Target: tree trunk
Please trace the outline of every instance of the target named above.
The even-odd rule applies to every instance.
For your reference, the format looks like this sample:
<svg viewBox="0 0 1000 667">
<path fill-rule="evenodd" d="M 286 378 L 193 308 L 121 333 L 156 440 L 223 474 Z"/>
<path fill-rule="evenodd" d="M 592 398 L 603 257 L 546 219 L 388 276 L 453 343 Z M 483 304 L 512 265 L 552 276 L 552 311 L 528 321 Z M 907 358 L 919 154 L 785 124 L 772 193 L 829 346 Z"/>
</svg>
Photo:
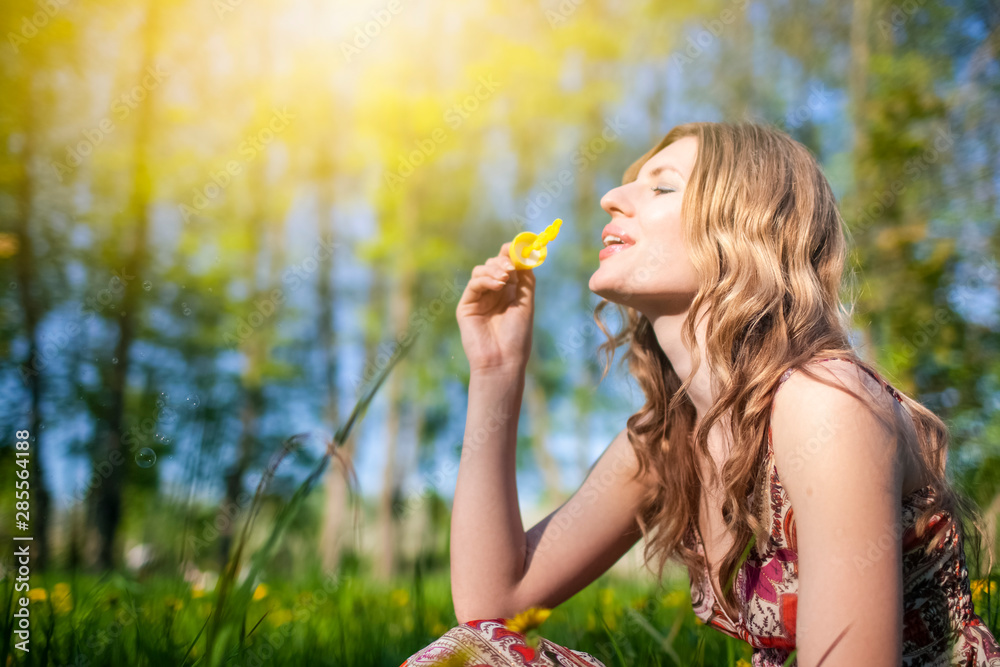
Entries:
<svg viewBox="0 0 1000 667">
<path fill-rule="evenodd" d="M 333 251 L 320 260 L 318 292 L 319 305 L 318 342 L 323 355 L 324 381 L 326 393 L 326 404 L 324 410 L 324 421 L 334 430 L 338 428 L 340 420 L 339 408 L 340 394 L 337 382 L 338 370 L 338 353 L 336 337 L 335 302 L 337 295 L 333 275 Z M 341 545 L 341 526 L 348 501 L 348 490 L 345 476 L 348 468 L 353 462 L 355 439 L 352 434 L 340 449 L 339 455 L 343 457 L 344 465 L 335 458 L 331 461 L 325 477 L 326 498 L 319 547 L 322 568 L 328 573 L 337 569 Z M 334 201 L 331 182 L 335 171 L 325 160 L 319 167 L 320 196 L 318 218 L 326 221 L 327 239 L 331 241 L 338 235 L 332 210 Z"/>
<path fill-rule="evenodd" d="M 137 110 L 138 124 L 134 150 L 131 199 L 128 211 L 135 223 L 131 252 L 125 260 L 122 272 L 124 291 L 119 319 L 119 334 L 114 353 L 117 363 L 113 363 L 109 385 L 110 402 L 109 411 L 109 426 L 105 434 L 103 451 L 112 463 L 117 459 L 128 460 L 120 441 L 125 430 L 127 377 L 130 366 L 130 353 L 138 323 L 141 289 L 139 273 L 147 264 L 147 237 L 150 219 L 149 208 L 152 187 L 147 152 L 151 134 L 154 91 L 149 90 L 144 104 Z M 95 520 L 99 538 L 98 567 L 103 570 L 110 570 L 116 565 L 117 557 L 115 544 L 118 527 L 121 519 L 121 500 L 126 464 L 112 465 L 106 480 L 98 487 L 95 509 Z M 157 3 L 148 2 L 143 56 L 139 72 L 145 72 L 153 63 Z M 95 466 L 103 461 L 94 461 Z"/>
<path fill-rule="evenodd" d="M 850 34 L 850 69 L 848 75 L 848 87 L 852 124 L 852 133 L 854 177 L 852 199 L 856 210 L 860 210 L 872 181 L 868 171 L 870 144 L 865 111 L 868 95 L 868 83 L 870 49 L 869 40 L 869 32 L 872 9 L 872 0 L 853 0 L 853 10 Z M 870 325 L 865 323 L 855 322 L 862 340 L 861 355 L 864 361 L 871 364 L 877 363 L 877 353 Z"/>
<path fill-rule="evenodd" d="M 399 476 L 396 470 L 403 394 L 400 370 L 406 360 L 399 363 L 387 379 L 388 387 L 388 408 L 385 439 L 386 457 L 378 511 L 378 527 L 380 552 L 376 558 L 375 576 L 385 581 L 393 575 L 396 566 L 398 528 L 393 508 L 399 489 Z M 408 189 L 402 196 L 399 208 L 401 241 L 396 247 L 401 254 L 396 286 L 389 295 L 390 311 L 390 328 L 396 341 L 405 333 L 412 306 L 412 286 L 416 275 L 413 258 L 406 253 L 408 243 L 413 240 L 416 213 L 412 202 L 417 195 Z"/>
<path fill-rule="evenodd" d="M 262 370 L 269 347 L 269 334 L 277 316 L 276 312 L 243 342 L 242 347 L 247 359 L 243 375 L 241 379 L 244 390 L 244 400 L 241 412 L 241 430 L 236 458 L 225 473 L 225 492 L 216 523 L 220 526 L 219 557 L 220 571 L 225 569 L 229 558 L 236 526 L 235 516 L 248 508 L 238 502 L 243 489 L 243 478 L 257 456 L 259 441 L 259 420 L 264 408 Z M 270 269 L 266 283 L 262 287 L 256 278 L 258 265 L 264 252 L 272 245 L 262 240 L 265 233 L 266 203 L 263 198 L 266 160 L 261 157 L 252 173 L 256 182 L 251 190 L 258 195 L 249 222 L 247 232 L 250 246 L 248 250 L 246 272 L 247 279 L 255 286 L 249 304 L 267 298 L 273 283 L 274 267 Z"/>
<path fill-rule="evenodd" d="M 865 117 L 865 106 L 867 99 L 870 46 L 869 41 L 869 31 L 872 8 L 872 0 L 853 0 L 853 10 L 850 34 L 850 69 L 848 79 L 848 89 L 851 107 L 853 152 L 856 165 L 867 157 L 869 150 L 869 143 Z M 856 169 L 855 176 L 856 186 L 863 184 L 858 182 L 859 176 Z"/>
<path fill-rule="evenodd" d="M 41 317 L 39 302 L 33 292 L 36 283 L 34 254 L 30 226 L 33 211 L 34 179 L 32 164 L 35 157 L 36 121 L 33 105 L 32 83 L 30 77 L 25 77 L 23 99 L 26 105 L 24 117 L 24 132 L 25 140 L 21 157 L 21 180 L 18 194 L 19 214 L 16 219 L 19 250 L 16 259 L 16 268 L 25 319 L 25 334 L 29 344 L 27 362 L 22 365 L 22 377 L 30 397 L 30 430 L 31 500 L 31 515 L 35 548 L 31 550 L 34 566 L 39 569 L 46 568 L 50 559 L 49 543 L 50 496 L 42 462 L 41 407 L 41 379 L 35 362 L 38 354 L 38 323 Z"/>
</svg>

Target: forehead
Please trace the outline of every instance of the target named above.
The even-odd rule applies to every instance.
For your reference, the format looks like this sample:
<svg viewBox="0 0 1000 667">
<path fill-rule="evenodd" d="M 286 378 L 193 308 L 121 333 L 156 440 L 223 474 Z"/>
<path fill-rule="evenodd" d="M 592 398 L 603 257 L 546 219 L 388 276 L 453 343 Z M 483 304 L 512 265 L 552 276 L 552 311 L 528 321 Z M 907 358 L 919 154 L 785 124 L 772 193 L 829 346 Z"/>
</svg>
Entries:
<svg viewBox="0 0 1000 667">
<path fill-rule="evenodd" d="M 652 176 L 656 172 L 668 174 L 675 170 L 686 182 L 692 173 L 697 153 L 697 137 L 687 136 L 677 140 L 666 146 L 651 157 L 643 165 L 639 173 L 640 178 Z"/>
</svg>

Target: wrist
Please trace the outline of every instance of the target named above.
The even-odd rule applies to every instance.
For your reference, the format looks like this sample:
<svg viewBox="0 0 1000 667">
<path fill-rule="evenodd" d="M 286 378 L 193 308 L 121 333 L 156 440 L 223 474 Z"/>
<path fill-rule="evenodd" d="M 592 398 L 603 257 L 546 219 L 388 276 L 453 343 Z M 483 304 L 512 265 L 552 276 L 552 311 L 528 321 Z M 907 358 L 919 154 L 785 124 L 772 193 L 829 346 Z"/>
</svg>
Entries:
<svg viewBox="0 0 1000 667">
<path fill-rule="evenodd" d="M 526 364 L 518 363 L 513 364 L 508 364 L 492 366 L 479 366 L 470 368 L 470 376 L 494 379 L 516 379 L 524 377 L 526 370 Z"/>
</svg>

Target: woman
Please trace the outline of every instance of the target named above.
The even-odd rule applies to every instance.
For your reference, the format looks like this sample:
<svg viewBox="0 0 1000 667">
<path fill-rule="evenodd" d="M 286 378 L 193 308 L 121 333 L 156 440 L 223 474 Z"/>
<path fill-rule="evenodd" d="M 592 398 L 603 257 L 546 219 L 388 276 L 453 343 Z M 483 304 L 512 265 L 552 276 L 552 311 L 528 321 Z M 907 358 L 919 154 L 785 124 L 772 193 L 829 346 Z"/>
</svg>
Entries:
<svg viewBox="0 0 1000 667">
<path fill-rule="evenodd" d="M 794 651 L 795 664 L 804 666 L 1000 665 L 1000 646 L 973 609 L 962 545 L 961 518 L 976 513 L 946 480 L 947 431 L 942 419 L 889 385 L 855 353 L 848 339 L 849 315 L 838 300 L 846 254 L 844 230 L 831 188 L 809 150 L 782 132 L 757 124 L 694 123 L 678 126 L 626 171 L 622 184 L 600 200 L 611 219 L 589 288 L 604 299 L 594 314 L 609 340 L 601 347 L 609 362 L 617 346 L 627 345 L 625 359 L 648 399 L 608 447 L 574 497 L 525 534 L 516 497 L 514 461 L 517 420 L 531 340 L 535 278 L 531 270 L 513 270 L 506 258 L 507 246 L 474 270 L 456 311 L 471 370 L 468 417 L 452 516 L 452 589 L 459 626 L 403 664 L 428 664 L 458 645 L 483 648 L 475 658 L 486 664 L 601 664 L 588 655 L 547 644 L 566 656 L 535 663 L 518 662 L 522 637 L 503 632 L 502 622 L 529 607 L 555 607 L 595 580 L 642 537 L 661 574 L 666 560 L 676 559 L 688 566 L 694 611 L 706 623 L 754 646 L 753 665 L 782 666 Z M 623 309 L 625 328 L 613 337 L 598 317 L 610 302 Z"/>
</svg>

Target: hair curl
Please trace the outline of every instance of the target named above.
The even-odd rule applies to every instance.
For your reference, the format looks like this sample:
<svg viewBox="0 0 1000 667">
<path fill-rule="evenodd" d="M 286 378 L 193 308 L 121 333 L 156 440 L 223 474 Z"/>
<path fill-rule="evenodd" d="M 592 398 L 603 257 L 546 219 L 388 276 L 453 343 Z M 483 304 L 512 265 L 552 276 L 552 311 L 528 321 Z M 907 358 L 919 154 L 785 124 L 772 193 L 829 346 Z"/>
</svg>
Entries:
<svg viewBox="0 0 1000 667">
<path fill-rule="evenodd" d="M 717 399 L 694 430 L 696 411 L 686 392 L 691 379 L 682 382 L 659 345 L 650 320 L 633 308 L 616 303 L 624 326 L 613 335 L 601 320 L 601 313 L 611 302 L 604 300 L 594 309 L 595 320 L 608 339 L 598 349 L 607 357 L 601 381 L 607 374 L 618 346 L 627 345 L 623 360 L 645 394 L 646 404 L 627 420 L 628 436 L 639 461 L 639 474 L 652 482 L 637 517 L 645 542 L 645 562 L 658 557 L 657 576 L 661 585 L 665 562 L 676 557 L 686 566 L 693 581 L 702 582 L 705 564 L 686 537 L 698 522 L 702 476 L 700 461 L 710 461 L 707 441 L 712 425 L 728 413 L 732 447 L 719 476 L 724 496 L 723 519 L 735 538 L 719 567 L 720 582 L 732 581 L 751 535 L 762 545 L 768 540 L 767 494 L 760 492 L 766 482 L 767 433 L 773 396 L 783 371 L 791 367 L 833 387 L 805 366 L 822 357 L 843 357 L 872 372 L 876 369 L 858 357 L 848 338 L 853 309 L 842 306 L 840 290 L 847 253 L 847 232 L 828 181 L 810 151 L 785 133 L 765 125 L 747 122 L 680 124 L 626 170 L 621 184 L 634 182 L 642 165 L 663 148 L 686 135 L 698 138 L 697 157 L 682 200 L 684 235 L 700 284 L 681 332 L 686 346 L 692 351 L 693 371 L 701 365 L 695 338 L 695 315 L 707 306 L 706 359 L 718 384 Z M 951 485 L 946 476 L 948 433 L 945 423 L 926 407 L 901 393 L 902 405 L 914 426 L 921 479 L 932 480 L 936 501 L 919 515 L 916 528 L 921 536 L 933 515 L 943 510 L 959 521 L 970 516 L 981 535 L 975 504 Z M 903 425 L 896 400 L 874 401 L 839 386 L 871 408 L 881 424 L 896 434 Z M 718 601 L 732 618 L 736 618 L 736 586 L 729 586 Z M 755 489 L 753 506 L 746 507 L 746 498 Z"/>
</svg>

